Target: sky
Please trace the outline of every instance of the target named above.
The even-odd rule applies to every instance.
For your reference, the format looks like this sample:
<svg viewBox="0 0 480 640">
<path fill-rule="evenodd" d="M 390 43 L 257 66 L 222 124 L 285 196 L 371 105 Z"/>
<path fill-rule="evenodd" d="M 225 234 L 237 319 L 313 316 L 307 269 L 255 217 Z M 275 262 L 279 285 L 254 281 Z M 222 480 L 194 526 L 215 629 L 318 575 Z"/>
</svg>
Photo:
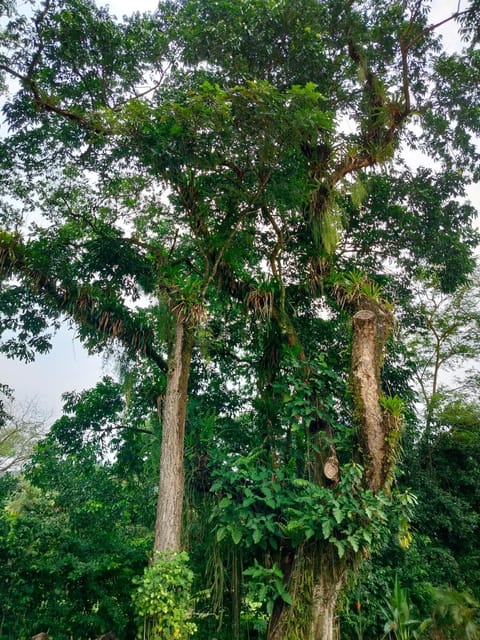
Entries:
<svg viewBox="0 0 480 640">
<path fill-rule="evenodd" d="M 89 389 L 105 374 L 113 374 L 114 364 L 105 364 L 101 356 L 89 356 L 75 337 L 75 328 L 69 328 L 66 323 L 55 336 L 52 349 L 47 355 L 39 355 L 33 363 L 26 364 L 7 359 L 0 354 L 0 382 L 10 385 L 14 390 L 17 403 L 22 407 L 29 406 L 49 422 L 61 415 L 61 394 L 67 391 Z M 157 5 L 157 0 L 137 0 L 133 2 L 125 0 L 111 0 L 99 4 L 108 4 L 112 13 L 119 17 L 134 11 L 153 11 Z M 457 0 L 434 0 L 432 7 L 432 20 L 436 22 L 455 12 L 458 4 Z M 446 25 L 442 31 L 445 44 L 449 50 L 455 50 L 459 45 L 454 25 Z M 480 210 L 480 188 L 477 184 L 470 189 L 469 197 Z"/>
<path fill-rule="evenodd" d="M 119 18 L 124 15 L 128 15 L 136 11 L 154 11 L 158 5 L 158 0 L 135 0 L 134 2 L 127 0 L 108 0 L 105 2 L 99 0 L 98 5 L 105 5 L 109 7 L 111 12 Z"/>
</svg>

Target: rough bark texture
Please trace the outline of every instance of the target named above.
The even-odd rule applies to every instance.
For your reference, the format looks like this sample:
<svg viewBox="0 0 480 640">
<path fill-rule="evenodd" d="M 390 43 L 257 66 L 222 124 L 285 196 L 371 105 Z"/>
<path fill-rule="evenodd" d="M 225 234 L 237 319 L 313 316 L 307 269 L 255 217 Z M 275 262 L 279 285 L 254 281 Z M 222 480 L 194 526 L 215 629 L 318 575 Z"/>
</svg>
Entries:
<svg viewBox="0 0 480 640">
<path fill-rule="evenodd" d="M 336 607 L 338 596 L 345 583 L 348 566 L 344 559 L 340 559 L 334 548 L 329 545 L 306 544 L 296 550 L 288 581 L 288 590 L 294 603 L 291 607 L 281 600 L 277 600 L 270 622 L 266 640 L 338 640 L 339 636 L 336 614 Z"/>
<path fill-rule="evenodd" d="M 315 584 L 313 590 L 313 609 L 311 633 L 310 638 L 313 640 L 339 640 L 339 628 L 336 616 L 336 609 L 338 597 L 345 584 L 347 572 L 347 568 L 344 562 L 338 558 L 336 551 L 331 550 L 323 553 L 320 557 L 320 568 L 318 580 Z"/>
<path fill-rule="evenodd" d="M 388 436 L 391 429 L 391 420 L 380 404 L 381 394 L 381 382 L 380 377 L 385 343 L 388 337 L 391 321 L 391 317 L 379 309 L 376 313 L 371 310 L 364 309 L 356 313 L 353 319 L 352 367 L 351 373 L 354 399 L 355 417 L 359 430 L 366 473 L 366 483 L 375 493 L 384 487 L 391 470 L 392 454 Z"/>
<path fill-rule="evenodd" d="M 159 487 L 154 547 L 155 552 L 178 551 L 181 547 L 182 513 L 184 490 L 184 439 L 189 373 L 194 339 L 194 332 L 188 325 L 181 311 L 176 318 L 176 328 L 175 341 L 170 356 L 166 392 L 163 405 Z"/>
</svg>

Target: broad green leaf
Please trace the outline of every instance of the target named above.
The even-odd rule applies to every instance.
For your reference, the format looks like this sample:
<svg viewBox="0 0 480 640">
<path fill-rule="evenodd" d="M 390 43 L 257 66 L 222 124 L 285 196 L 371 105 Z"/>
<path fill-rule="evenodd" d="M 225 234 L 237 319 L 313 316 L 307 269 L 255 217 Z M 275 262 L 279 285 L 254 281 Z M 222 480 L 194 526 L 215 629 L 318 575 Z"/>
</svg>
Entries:
<svg viewBox="0 0 480 640">
<path fill-rule="evenodd" d="M 332 522 L 331 520 L 324 520 L 322 523 L 322 531 L 324 539 L 327 540 L 330 538 L 333 529 Z"/>
</svg>

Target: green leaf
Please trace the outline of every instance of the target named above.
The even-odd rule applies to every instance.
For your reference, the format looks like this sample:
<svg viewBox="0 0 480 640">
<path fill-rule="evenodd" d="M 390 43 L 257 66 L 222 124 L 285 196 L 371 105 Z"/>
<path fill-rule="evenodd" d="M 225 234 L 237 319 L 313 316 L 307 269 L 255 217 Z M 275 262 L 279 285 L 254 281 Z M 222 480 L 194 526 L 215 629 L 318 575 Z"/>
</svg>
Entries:
<svg viewBox="0 0 480 640">
<path fill-rule="evenodd" d="M 257 544 L 262 540 L 263 536 L 263 534 L 261 530 L 259 529 L 255 529 L 253 533 L 253 540 L 255 544 Z"/>
<path fill-rule="evenodd" d="M 347 539 L 347 541 L 356 553 L 357 551 L 358 553 L 359 547 L 358 539 L 354 536 L 348 536 Z"/>
<path fill-rule="evenodd" d="M 372 542 L 372 535 L 371 531 L 365 529 L 363 530 L 362 530 L 361 534 L 364 540 L 370 545 Z"/>
<path fill-rule="evenodd" d="M 288 592 L 284 591 L 281 593 L 281 597 L 284 602 L 291 606 L 293 605 L 293 600 L 291 596 Z"/>
<path fill-rule="evenodd" d="M 345 552 L 345 548 L 344 544 L 340 541 L 336 539 L 333 539 L 332 541 L 336 548 L 340 559 L 344 557 Z"/>
<path fill-rule="evenodd" d="M 235 527 L 231 527 L 230 531 L 232 539 L 235 545 L 239 544 L 242 538 L 242 532 L 239 528 Z"/>
<path fill-rule="evenodd" d="M 333 510 L 333 514 L 336 521 L 339 525 L 343 520 L 344 518 L 344 514 L 340 508 L 341 507 L 336 506 Z"/>
<path fill-rule="evenodd" d="M 226 527 L 220 527 L 219 529 L 218 527 L 216 534 L 216 538 L 217 542 L 221 542 L 225 537 L 227 533 L 227 531 Z"/>
<path fill-rule="evenodd" d="M 324 520 L 322 524 L 322 531 L 324 539 L 327 540 L 330 538 L 333 529 L 332 522 L 331 520 Z"/>
</svg>

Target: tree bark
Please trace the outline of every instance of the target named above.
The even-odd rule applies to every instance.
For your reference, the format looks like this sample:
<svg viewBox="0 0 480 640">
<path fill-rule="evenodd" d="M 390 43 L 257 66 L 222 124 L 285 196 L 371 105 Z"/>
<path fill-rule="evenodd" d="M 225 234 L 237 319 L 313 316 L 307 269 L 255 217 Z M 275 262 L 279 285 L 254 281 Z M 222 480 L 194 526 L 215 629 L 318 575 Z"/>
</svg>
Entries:
<svg viewBox="0 0 480 640">
<path fill-rule="evenodd" d="M 331 549 L 320 556 L 320 570 L 318 580 L 314 586 L 313 592 L 312 613 L 312 621 L 311 636 L 312 640 L 339 640 L 339 627 L 336 612 L 338 597 L 345 584 L 347 572 L 347 567 L 344 561 L 339 559 L 336 554 L 336 550 Z"/>
<path fill-rule="evenodd" d="M 339 594 L 345 583 L 349 563 L 344 558 L 340 559 L 335 549 L 330 545 L 304 544 L 296 550 L 288 581 L 288 590 L 293 602 L 291 606 L 279 599 L 275 604 L 267 634 L 267 640 L 338 640 L 339 634 L 336 612 L 336 607 Z"/>
<path fill-rule="evenodd" d="M 174 343 L 170 353 L 167 383 L 162 415 L 162 431 L 160 465 L 160 473 L 154 548 L 154 552 L 177 551 L 181 549 L 182 518 L 184 489 L 184 441 L 189 374 L 194 340 L 194 331 L 187 321 L 181 309 L 176 315 L 176 329 Z"/>
<path fill-rule="evenodd" d="M 381 407 L 381 372 L 385 345 L 393 321 L 390 315 L 379 308 L 374 311 L 369 309 L 360 310 L 353 317 L 353 335 L 351 361 L 351 374 L 353 393 L 355 418 L 359 431 L 366 476 L 366 484 L 372 491 L 376 492 L 384 488 L 391 472 L 393 462 L 391 442 L 388 436 L 395 425 L 392 416 Z"/>
</svg>

